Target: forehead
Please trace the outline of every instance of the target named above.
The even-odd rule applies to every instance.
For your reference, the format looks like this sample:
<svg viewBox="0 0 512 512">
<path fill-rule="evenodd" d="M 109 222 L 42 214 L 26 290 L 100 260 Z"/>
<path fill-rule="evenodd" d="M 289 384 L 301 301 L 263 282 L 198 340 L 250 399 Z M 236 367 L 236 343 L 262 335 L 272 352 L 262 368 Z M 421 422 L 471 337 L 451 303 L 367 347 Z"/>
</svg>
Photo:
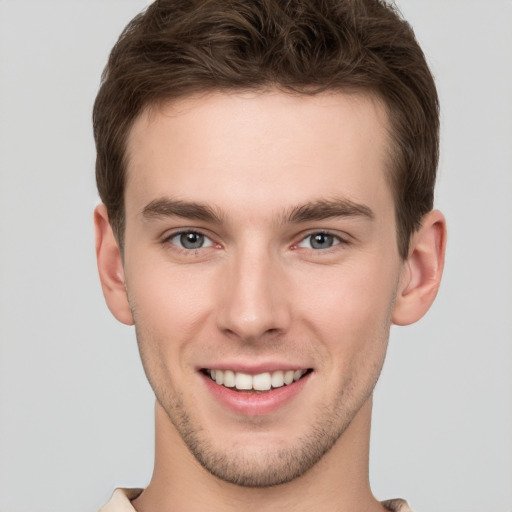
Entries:
<svg viewBox="0 0 512 512">
<path fill-rule="evenodd" d="M 274 91 L 261 92 L 209 93 L 146 109 L 133 125 L 127 141 L 128 160 L 126 194 L 127 214 L 132 209 L 139 211 L 150 201 L 163 196 L 223 205 L 247 211 L 250 207 L 270 209 L 289 206 L 308 200 L 342 196 L 358 202 L 391 198 L 386 177 L 389 147 L 387 113 L 382 104 L 373 97 L 352 93 L 327 93 L 308 96 Z"/>
</svg>

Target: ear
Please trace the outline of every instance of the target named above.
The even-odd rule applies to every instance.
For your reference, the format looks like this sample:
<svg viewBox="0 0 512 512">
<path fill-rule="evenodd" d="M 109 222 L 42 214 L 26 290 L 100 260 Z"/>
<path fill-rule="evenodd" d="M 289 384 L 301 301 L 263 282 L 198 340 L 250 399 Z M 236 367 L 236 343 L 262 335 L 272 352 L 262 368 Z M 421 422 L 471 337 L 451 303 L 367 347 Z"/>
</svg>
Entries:
<svg viewBox="0 0 512 512">
<path fill-rule="evenodd" d="M 120 249 L 111 227 L 108 217 L 108 213 L 104 204 L 100 204 L 95 208 L 94 215 L 95 235 L 97 264 L 103 292 L 108 308 L 117 320 L 126 325 L 133 325 L 133 319 L 126 290 L 123 263 Z"/>
<path fill-rule="evenodd" d="M 393 311 L 392 322 L 397 325 L 408 325 L 414 323 L 424 316 L 432 304 L 438 292 L 443 271 L 446 242 L 446 221 L 441 212 L 434 210 L 427 214 L 422 220 L 422 226 L 413 236 L 411 241 L 408 258 L 404 263 L 403 270 Z"/>
</svg>

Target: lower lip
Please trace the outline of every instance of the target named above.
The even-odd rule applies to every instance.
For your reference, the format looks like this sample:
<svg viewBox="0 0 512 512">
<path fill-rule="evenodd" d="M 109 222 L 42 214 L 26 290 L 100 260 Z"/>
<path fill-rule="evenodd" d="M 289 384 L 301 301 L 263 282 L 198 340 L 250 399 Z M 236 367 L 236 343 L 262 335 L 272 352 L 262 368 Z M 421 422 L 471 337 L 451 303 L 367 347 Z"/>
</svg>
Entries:
<svg viewBox="0 0 512 512">
<path fill-rule="evenodd" d="M 291 401 L 304 387 L 309 379 L 310 373 L 308 373 L 299 380 L 290 384 L 264 392 L 239 392 L 216 383 L 208 376 L 201 374 L 208 389 L 220 403 L 235 413 L 250 416 L 259 416 L 273 413 Z"/>
</svg>

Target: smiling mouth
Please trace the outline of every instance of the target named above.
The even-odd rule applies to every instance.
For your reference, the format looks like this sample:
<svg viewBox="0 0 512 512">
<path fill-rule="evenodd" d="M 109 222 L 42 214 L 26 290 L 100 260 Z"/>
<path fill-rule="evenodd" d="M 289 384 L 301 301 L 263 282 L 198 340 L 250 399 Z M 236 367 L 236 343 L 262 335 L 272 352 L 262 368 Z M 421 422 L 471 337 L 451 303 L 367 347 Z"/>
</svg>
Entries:
<svg viewBox="0 0 512 512">
<path fill-rule="evenodd" d="M 263 392 L 289 385 L 303 378 L 306 374 L 310 373 L 313 369 L 287 370 L 280 370 L 272 372 L 266 372 L 254 375 L 250 375 L 242 372 L 237 372 L 230 370 L 224 370 L 204 369 L 202 372 L 219 385 L 238 391 L 247 392 Z"/>
</svg>

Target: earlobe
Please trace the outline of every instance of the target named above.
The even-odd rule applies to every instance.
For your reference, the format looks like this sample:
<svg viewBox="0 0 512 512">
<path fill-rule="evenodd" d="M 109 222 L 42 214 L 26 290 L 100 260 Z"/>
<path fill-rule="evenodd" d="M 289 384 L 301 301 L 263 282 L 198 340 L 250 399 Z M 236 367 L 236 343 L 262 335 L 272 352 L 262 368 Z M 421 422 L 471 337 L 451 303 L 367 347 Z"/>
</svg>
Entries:
<svg viewBox="0 0 512 512">
<path fill-rule="evenodd" d="M 101 204 L 96 207 L 94 213 L 94 217 L 97 264 L 103 292 L 108 308 L 117 320 L 126 325 L 133 325 L 133 319 L 125 286 L 124 274 L 122 258 L 120 249 L 111 227 L 105 205 Z"/>
<path fill-rule="evenodd" d="M 422 221 L 422 226 L 412 237 L 408 260 L 405 262 L 393 311 L 392 322 L 397 325 L 408 325 L 414 323 L 424 316 L 432 304 L 438 292 L 443 271 L 446 241 L 446 224 L 444 216 L 439 211 L 435 210 L 427 214 Z"/>
</svg>

